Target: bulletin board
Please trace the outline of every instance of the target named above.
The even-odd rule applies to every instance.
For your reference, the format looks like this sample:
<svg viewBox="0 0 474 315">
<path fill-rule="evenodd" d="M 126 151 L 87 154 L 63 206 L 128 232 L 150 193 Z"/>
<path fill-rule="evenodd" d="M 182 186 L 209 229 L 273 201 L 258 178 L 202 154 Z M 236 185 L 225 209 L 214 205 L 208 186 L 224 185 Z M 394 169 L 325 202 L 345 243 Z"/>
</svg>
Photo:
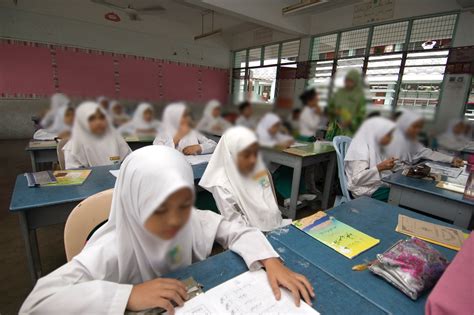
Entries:
<svg viewBox="0 0 474 315">
<path fill-rule="evenodd" d="M 166 101 L 188 101 L 195 102 L 201 100 L 200 93 L 200 67 L 194 65 L 165 62 L 161 64 L 160 73 L 161 87 L 160 91 L 162 98 Z"/>
<path fill-rule="evenodd" d="M 134 57 L 117 57 L 119 80 L 119 98 L 125 99 L 142 100 L 146 100 L 151 101 L 160 99 L 159 86 L 159 62 L 161 61 L 150 59 L 141 59 Z"/>
<path fill-rule="evenodd" d="M 45 47 L 40 47 L 29 45 L 2 43 L 0 41 L 0 94 L 5 95 L 19 96 L 24 95 L 37 95 L 44 96 L 54 93 L 53 69 L 51 63 L 51 57 L 49 48 Z"/>
<path fill-rule="evenodd" d="M 224 104 L 228 101 L 229 87 L 229 71 L 225 69 L 208 68 L 204 68 L 201 73 L 202 77 L 201 88 L 201 97 L 202 101 L 206 102 L 211 99 L 216 99 Z"/>
<path fill-rule="evenodd" d="M 101 54 L 93 52 L 58 49 L 56 53 L 58 84 L 59 90 L 70 96 L 87 97 L 95 97 L 101 95 L 112 97 L 116 97 L 114 69 L 114 63 L 112 54 Z"/>
</svg>

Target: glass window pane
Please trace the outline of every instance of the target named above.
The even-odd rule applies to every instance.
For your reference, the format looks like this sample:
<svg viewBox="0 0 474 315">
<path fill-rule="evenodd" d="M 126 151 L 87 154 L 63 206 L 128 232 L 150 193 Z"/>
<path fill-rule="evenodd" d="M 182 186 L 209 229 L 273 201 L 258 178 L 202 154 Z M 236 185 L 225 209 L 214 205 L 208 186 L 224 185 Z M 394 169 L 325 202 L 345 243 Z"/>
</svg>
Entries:
<svg viewBox="0 0 474 315">
<path fill-rule="evenodd" d="M 261 64 L 261 54 L 262 48 L 260 47 L 258 48 L 250 49 L 249 52 L 248 61 L 248 65 L 249 67 L 260 66 Z"/>
<path fill-rule="evenodd" d="M 281 58 L 280 63 L 287 63 L 296 62 L 298 59 L 300 42 L 298 39 L 297 41 L 287 42 L 282 44 L 281 53 Z"/>
<path fill-rule="evenodd" d="M 234 53 L 234 68 L 242 68 L 246 67 L 246 50 L 241 50 L 243 51 L 238 51 Z"/>
<path fill-rule="evenodd" d="M 232 80 L 233 88 L 232 86 L 234 104 L 238 104 L 243 101 L 244 101 L 245 97 L 245 74 L 246 70 L 244 69 L 235 69 L 233 72 L 233 82 Z"/>
<path fill-rule="evenodd" d="M 249 73 L 248 88 L 251 102 L 268 103 L 273 103 L 275 95 L 276 85 L 277 66 L 273 66 L 269 67 L 265 67 L 249 69 Z"/>
<path fill-rule="evenodd" d="M 333 34 L 325 36 L 317 37 L 313 38 L 313 44 L 311 56 L 311 60 L 321 60 L 334 59 L 335 55 L 336 46 L 337 40 L 337 34 Z"/>
<path fill-rule="evenodd" d="M 369 31 L 368 27 L 363 29 L 359 29 L 342 33 L 340 43 L 338 55 L 340 57 L 344 57 L 361 56 L 365 55 Z"/>
<path fill-rule="evenodd" d="M 468 101 L 466 105 L 465 116 L 466 119 L 472 122 L 474 122 L 474 77 L 472 80 L 470 93 L 468 99 Z"/>
<path fill-rule="evenodd" d="M 273 45 L 264 47 L 264 60 L 263 64 L 266 65 L 270 65 L 279 63 L 278 62 L 278 57 L 279 45 L 277 44 L 275 45 Z"/>
<path fill-rule="evenodd" d="M 379 54 L 395 52 L 403 51 L 407 31 L 409 22 L 404 22 L 382 25 L 374 27 L 371 46 L 370 54 Z"/>
<path fill-rule="evenodd" d="M 366 80 L 370 88 L 370 92 L 371 102 L 373 109 L 383 108 L 387 110 L 391 109 L 392 104 L 395 94 L 402 58 L 402 54 L 389 54 L 391 55 L 379 56 L 373 56 L 369 57 L 366 74 Z"/>
<path fill-rule="evenodd" d="M 446 48 L 451 47 L 452 39 L 457 17 L 458 15 L 454 14 L 450 15 L 414 20 L 408 47 L 408 50 L 418 50 L 429 49 Z"/>
<path fill-rule="evenodd" d="M 328 102 L 329 92 L 331 82 L 333 63 L 334 65 L 334 60 L 327 60 L 325 61 L 311 62 L 309 78 L 308 83 L 308 88 L 315 87 L 319 95 L 319 104 L 323 107 L 327 106 Z"/>
</svg>

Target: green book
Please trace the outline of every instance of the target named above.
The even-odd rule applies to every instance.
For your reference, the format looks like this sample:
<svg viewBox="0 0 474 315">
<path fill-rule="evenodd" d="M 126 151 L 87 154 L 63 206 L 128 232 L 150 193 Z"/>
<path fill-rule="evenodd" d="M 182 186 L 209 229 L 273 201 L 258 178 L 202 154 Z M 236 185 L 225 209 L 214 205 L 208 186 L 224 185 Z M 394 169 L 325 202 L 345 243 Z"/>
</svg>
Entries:
<svg viewBox="0 0 474 315">
<path fill-rule="evenodd" d="M 41 187 L 59 186 L 78 185 L 83 184 L 91 172 L 91 170 L 87 170 L 64 170 L 54 171 L 53 174 L 56 180 L 56 182 L 41 185 Z"/>
</svg>

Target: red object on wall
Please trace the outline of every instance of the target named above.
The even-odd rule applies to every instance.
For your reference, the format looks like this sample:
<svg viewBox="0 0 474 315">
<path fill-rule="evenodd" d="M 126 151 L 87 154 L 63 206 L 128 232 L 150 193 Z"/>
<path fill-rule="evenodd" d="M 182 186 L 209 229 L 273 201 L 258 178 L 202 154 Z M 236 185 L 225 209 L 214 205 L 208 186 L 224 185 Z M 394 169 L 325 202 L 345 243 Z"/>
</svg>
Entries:
<svg viewBox="0 0 474 315">
<path fill-rule="evenodd" d="M 117 14 L 113 12 L 109 12 L 104 15 L 105 19 L 106 19 L 113 22 L 120 22 L 121 20 L 120 16 Z"/>
<path fill-rule="evenodd" d="M 119 97 L 123 99 L 148 100 L 159 100 L 160 96 L 159 89 L 158 67 L 159 63 L 158 61 L 138 59 L 131 57 L 122 57 L 117 58 L 118 64 L 119 79 L 120 85 Z"/>
<path fill-rule="evenodd" d="M 28 46 L 19 44 L 0 43 L 0 94 L 9 95 L 13 95 L 17 94 L 24 95 L 30 95 L 32 94 L 40 96 L 49 95 L 54 92 L 53 72 L 51 62 L 51 57 L 49 48 L 43 47 Z"/>
<path fill-rule="evenodd" d="M 85 51 L 77 51 L 57 49 L 56 55 L 58 76 L 59 90 L 71 96 L 86 97 L 95 97 L 101 95 L 112 97 L 116 95 L 115 91 L 114 70 L 113 58 L 111 54 L 106 54 L 102 55 L 94 53 L 90 53 Z"/>
<path fill-rule="evenodd" d="M 202 101 L 207 102 L 208 100 L 215 99 L 219 100 L 223 105 L 228 101 L 229 89 L 229 70 L 223 69 L 203 68 L 201 73 L 202 77 L 201 87 L 202 93 Z"/>
<path fill-rule="evenodd" d="M 199 90 L 200 86 L 199 77 L 199 67 L 192 65 L 163 62 L 162 67 L 161 79 L 162 86 L 161 90 L 165 101 L 183 101 L 200 102 L 201 100 Z"/>
</svg>

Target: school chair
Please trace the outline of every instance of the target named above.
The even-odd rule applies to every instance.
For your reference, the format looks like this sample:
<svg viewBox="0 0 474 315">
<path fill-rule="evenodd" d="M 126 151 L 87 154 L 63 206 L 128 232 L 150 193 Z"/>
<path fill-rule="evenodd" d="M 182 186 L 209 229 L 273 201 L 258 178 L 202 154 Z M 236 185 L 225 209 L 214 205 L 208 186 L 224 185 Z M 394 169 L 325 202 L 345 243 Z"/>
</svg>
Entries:
<svg viewBox="0 0 474 315">
<path fill-rule="evenodd" d="M 347 178 L 345 172 L 344 163 L 344 159 L 348 148 L 351 142 L 351 138 L 346 136 L 337 136 L 333 138 L 333 145 L 335 149 L 337 157 L 338 174 L 340 185 L 341 190 L 343 195 L 341 196 L 337 196 L 335 201 L 334 206 L 350 201 L 352 199 L 350 195 L 349 191 L 347 187 Z"/>
<path fill-rule="evenodd" d="M 67 143 L 69 139 L 67 138 L 65 139 L 60 139 L 57 145 L 57 156 L 59 164 L 61 170 L 65 170 L 65 160 L 63 148 Z"/>
<path fill-rule="evenodd" d="M 89 197 L 76 206 L 69 215 L 65 225 L 64 236 L 64 242 L 67 260 L 69 261 L 81 251 L 85 245 L 87 240 L 91 233 L 100 224 L 107 220 L 109 215 L 112 201 L 113 189 L 109 189 L 98 193 Z"/>
</svg>

